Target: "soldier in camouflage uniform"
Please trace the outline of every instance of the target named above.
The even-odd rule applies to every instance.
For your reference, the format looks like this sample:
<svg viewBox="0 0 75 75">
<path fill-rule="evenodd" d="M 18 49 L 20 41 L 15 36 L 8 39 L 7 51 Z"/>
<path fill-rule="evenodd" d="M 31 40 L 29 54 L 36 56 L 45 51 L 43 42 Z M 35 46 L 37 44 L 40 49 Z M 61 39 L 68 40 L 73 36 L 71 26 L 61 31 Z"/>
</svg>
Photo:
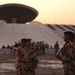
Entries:
<svg viewBox="0 0 75 75">
<path fill-rule="evenodd" d="M 35 75 L 35 68 L 37 68 L 37 63 L 38 62 L 35 51 L 32 49 L 31 48 L 31 43 L 27 43 L 32 41 L 29 39 L 22 39 L 21 42 L 21 46 L 18 47 L 16 51 L 17 58 L 16 67 L 16 71 L 17 75 Z M 36 66 L 34 65 L 35 64 L 36 64 Z M 36 63 L 35 63 L 35 62 L 36 62 Z"/>
<path fill-rule="evenodd" d="M 57 54 L 57 58 L 59 58 L 62 62 L 64 71 L 64 75 L 75 75 L 75 51 L 74 40 L 75 36 L 73 32 L 69 31 L 65 31 L 67 32 L 64 32 L 64 36 L 63 37 L 65 42 L 66 42 L 61 51 Z"/>
<path fill-rule="evenodd" d="M 35 70 L 37 67 L 38 62 L 37 55 L 37 54 L 34 47 L 31 45 L 31 39 L 27 39 L 26 46 L 26 50 L 28 55 L 27 56 L 27 75 L 35 75 Z"/>
<path fill-rule="evenodd" d="M 16 54 L 17 58 L 16 63 L 16 75 L 26 75 L 26 54 L 25 56 L 26 50 L 25 48 L 26 44 L 26 39 L 24 38 L 25 39 L 21 39 L 21 44 L 16 50 Z"/>
</svg>

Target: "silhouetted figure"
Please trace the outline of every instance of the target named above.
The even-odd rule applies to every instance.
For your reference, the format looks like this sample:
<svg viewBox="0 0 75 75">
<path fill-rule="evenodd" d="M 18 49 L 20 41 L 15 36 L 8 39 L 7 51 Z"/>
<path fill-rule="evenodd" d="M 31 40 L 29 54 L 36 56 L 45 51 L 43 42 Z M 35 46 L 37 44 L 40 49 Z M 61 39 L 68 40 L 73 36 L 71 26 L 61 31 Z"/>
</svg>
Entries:
<svg viewBox="0 0 75 75">
<path fill-rule="evenodd" d="M 18 43 L 16 41 L 14 46 L 17 47 L 18 47 Z"/>
<path fill-rule="evenodd" d="M 19 39 L 18 44 L 19 47 L 21 44 Z"/>
<path fill-rule="evenodd" d="M 10 49 L 10 46 L 8 44 L 7 48 Z"/>
<path fill-rule="evenodd" d="M 55 55 L 58 51 L 59 49 L 59 45 L 57 40 L 54 46 L 55 50 Z"/>
<path fill-rule="evenodd" d="M 3 44 L 2 49 L 6 48 Z"/>
</svg>

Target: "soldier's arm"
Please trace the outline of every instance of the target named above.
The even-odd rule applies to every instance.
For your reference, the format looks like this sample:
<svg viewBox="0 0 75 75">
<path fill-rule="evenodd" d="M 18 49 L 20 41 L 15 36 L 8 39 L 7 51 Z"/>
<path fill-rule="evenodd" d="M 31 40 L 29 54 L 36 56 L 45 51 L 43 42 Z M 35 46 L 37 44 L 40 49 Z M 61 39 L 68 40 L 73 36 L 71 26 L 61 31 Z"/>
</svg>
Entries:
<svg viewBox="0 0 75 75">
<path fill-rule="evenodd" d="M 69 43 L 66 47 L 66 52 L 65 57 L 68 62 L 69 59 L 69 61 L 73 59 L 74 59 L 74 55 L 72 54 L 75 52 L 75 48 L 74 50 L 72 43 L 71 44 Z"/>
<path fill-rule="evenodd" d="M 21 57 L 21 53 L 19 49 L 16 49 L 16 55 L 17 57 Z"/>
<path fill-rule="evenodd" d="M 68 51 L 70 58 L 75 59 L 75 50 L 74 46 L 71 46 L 69 51 Z"/>
</svg>

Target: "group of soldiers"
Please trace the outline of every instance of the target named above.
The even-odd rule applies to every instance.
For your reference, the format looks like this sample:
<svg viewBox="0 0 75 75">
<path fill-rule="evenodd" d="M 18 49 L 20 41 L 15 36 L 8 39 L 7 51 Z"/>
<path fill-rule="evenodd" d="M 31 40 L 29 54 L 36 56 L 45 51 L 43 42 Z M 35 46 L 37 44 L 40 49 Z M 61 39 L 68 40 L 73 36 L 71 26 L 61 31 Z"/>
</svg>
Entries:
<svg viewBox="0 0 75 75">
<path fill-rule="evenodd" d="M 15 75 L 35 75 L 35 70 L 37 67 L 38 62 L 36 50 L 35 50 L 34 46 L 31 45 L 31 39 L 28 39 L 24 38 L 22 39 L 21 40 L 21 44 L 16 50 L 17 61 L 16 62 L 16 72 L 17 74 Z M 57 58 L 62 61 L 64 71 L 64 75 L 75 75 L 75 70 L 74 72 L 75 68 L 75 34 L 74 33 L 70 31 L 65 31 L 67 32 L 64 32 L 63 38 L 65 42 L 65 43 L 60 51 L 57 52 L 56 55 Z"/>
<path fill-rule="evenodd" d="M 35 70 L 37 67 L 38 62 L 37 55 L 34 49 L 31 45 L 31 39 L 28 39 L 25 38 L 21 39 L 21 44 L 16 50 L 17 61 L 16 62 L 16 75 L 35 75 Z"/>
</svg>

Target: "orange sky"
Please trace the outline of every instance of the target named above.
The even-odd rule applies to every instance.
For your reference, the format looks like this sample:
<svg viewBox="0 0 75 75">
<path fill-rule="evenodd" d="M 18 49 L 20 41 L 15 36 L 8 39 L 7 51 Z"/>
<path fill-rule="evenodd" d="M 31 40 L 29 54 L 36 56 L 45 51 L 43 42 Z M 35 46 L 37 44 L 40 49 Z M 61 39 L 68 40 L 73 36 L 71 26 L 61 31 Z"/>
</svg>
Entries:
<svg viewBox="0 0 75 75">
<path fill-rule="evenodd" d="M 54 23 L 59 24 L 75 24 L 75 0 L 0 0 L 0 4 L 11 3 L 19 3 L 27 5 L 32 7 L 36 9 L 37 11 L 38 9 L 39 14 L 36 18 L 35 21 L 38 21 L 45 24 L 45 23 L 54 24 Z"/>
</svg>

